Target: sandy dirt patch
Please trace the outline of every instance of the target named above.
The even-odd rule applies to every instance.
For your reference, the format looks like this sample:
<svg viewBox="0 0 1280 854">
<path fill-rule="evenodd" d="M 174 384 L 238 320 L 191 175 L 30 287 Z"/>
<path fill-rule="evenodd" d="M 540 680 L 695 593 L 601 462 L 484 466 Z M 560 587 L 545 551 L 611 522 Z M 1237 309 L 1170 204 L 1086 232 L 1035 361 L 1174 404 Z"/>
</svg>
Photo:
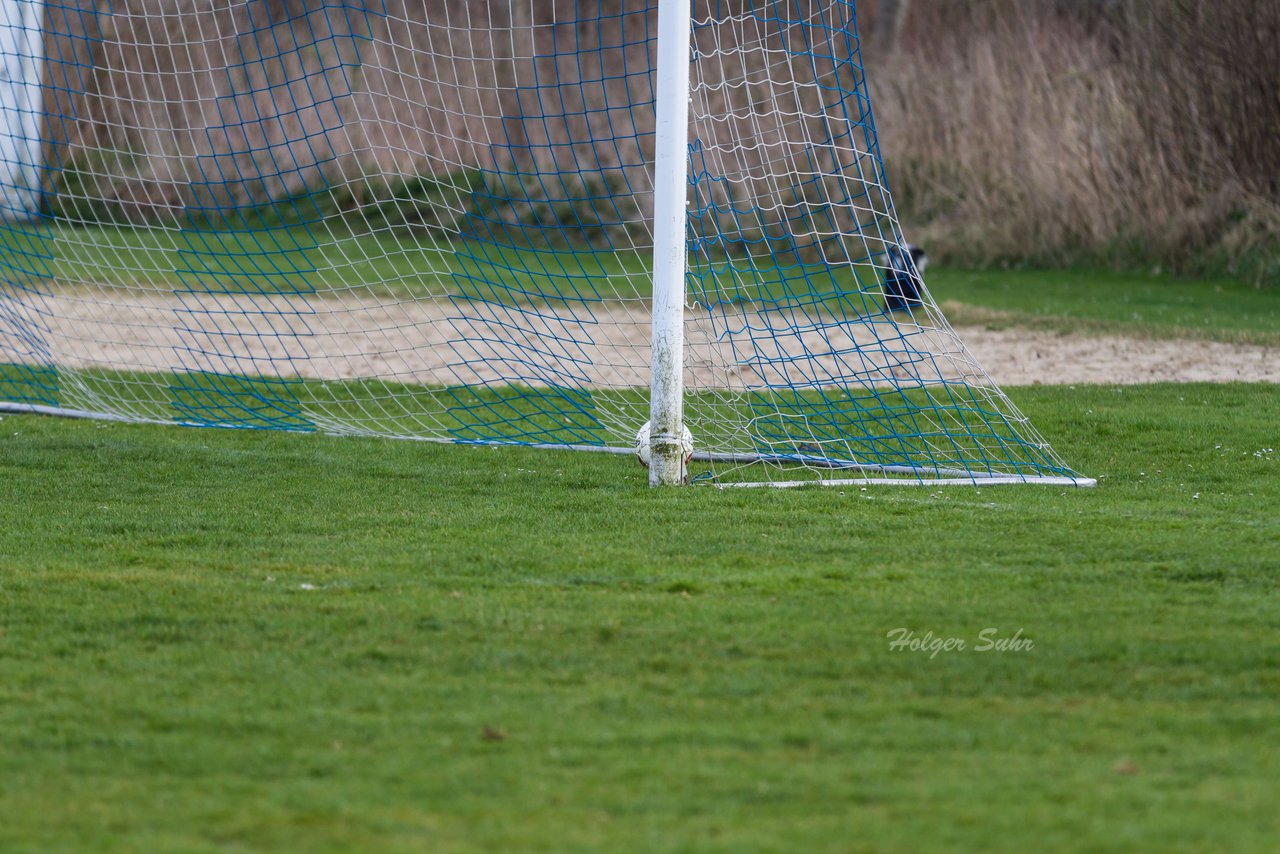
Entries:
<svg viewBox="0 0 1280 854">
<path fill-rule="evenodd" d="M 1066 335 L 1041 331 L 961 328 L 957 331 L 981 365 L 1002 385 L 1058 384 L 1133 384 L 1163 382 L 1280 382 L 1280 348 L 1193 340 L 1148 340 L 1116 336 Z"/>
<path fill-rule="evenodd" d="M 33 332 L 34 352 L 47 352 L 56 364 L 81 368 L 281 375 L 320 379 L 379 378 L 396 382 L 434 384 L 513 382 L 537 385 L 647 386 L 649 326 L 643 305 L 616 303 L 582 308 L 517 306 L 471 301 L 413 301 L 381 303 L 372 300 L 194 294 L 113 294 L 111 299 L 80 293 L 10 299 L 7 325 L 19 323 Z M 844 323 L 791 311 L 766 314 L 732 309 L 715 313 L 693 312 L 686 327 L 689 384 L 696 387 L 756 388 L 781 385 L 931 384 L 941 380 L 988 385 L 988 376 L 1001 385 L 1229 381 L 1280 382 L 1280 348 L 1201 341 L 1148 340 L 1010 329 L 962 328 L 958 330 L 859 321 Z"/>
</svg>

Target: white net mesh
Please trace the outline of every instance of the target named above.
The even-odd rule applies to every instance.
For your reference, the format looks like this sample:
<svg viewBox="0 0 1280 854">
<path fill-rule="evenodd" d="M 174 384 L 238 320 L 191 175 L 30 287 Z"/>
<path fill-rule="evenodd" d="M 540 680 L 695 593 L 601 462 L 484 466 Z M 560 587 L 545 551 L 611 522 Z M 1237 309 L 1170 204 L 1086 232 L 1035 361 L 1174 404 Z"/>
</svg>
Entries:
<svg viewBox="0 0 1280 854">
<path fill-rule="evenodd" d="M 444 441 L 629 449 L 648 413 L 656 8 L 654 3 L 446 0 L 86 0 L 37 12 L 26 0 L 4 0 L 6 48 L 24 63 L 0 108 L 16 142 L 4 151 L 10 215 L 3 227 L 4 284 L 0 289 L 0 402 L 143 421 L 380 435 Z M 695 479 L 722 482 L 794 481 L 884 473 L 909 480 L 1073 477 L 965 350 L 924 288 L 893 214 L 863 75 L 853 4 L 839 0 L 696 2 L 692 61 L 686 411 L 696 444 Z"/>
</svg>

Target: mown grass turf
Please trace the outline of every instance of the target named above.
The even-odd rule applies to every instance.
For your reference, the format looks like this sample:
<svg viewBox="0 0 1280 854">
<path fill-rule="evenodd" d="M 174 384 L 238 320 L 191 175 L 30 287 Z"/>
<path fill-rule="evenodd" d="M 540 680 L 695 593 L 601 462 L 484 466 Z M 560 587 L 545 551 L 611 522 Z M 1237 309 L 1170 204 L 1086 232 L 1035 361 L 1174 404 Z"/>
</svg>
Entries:
<svg viewBox="0 0 1280 854">
<path fill-rule="evenodd" d="M 1277 834 L 1280 564 L 1280 457 L 1275 450 L 1280 399 L 1272 386 L 1017 389 L 1013 395 L 1049 438 L 1101 484 L 1095 491 L 1027 488 L 649 492 L 630 461 L 587 455 L 5 417 L 0 426 L 0 846 L 4 850 L 1007 850 L 1271 850 Z M 937 654 L 891 649 L 886 634 L 898 627 L 967 640 L 969 649 Z M 985 628 L 1034 640 L 1031 650 L 977 652 Z"/>
<path fill-rule="evenodd" d="M 1230 279 L 1191 279 L 1090 270 L 1068 271 L 1006 271 L 972 272 L 930 268 L 926 277 L 930 289 L 953 323 L 1045 328 L 1061 331 L 1097 332 L 1172 338 L 1197 338 L 1280 346 L 1280 290 L 1258 288 Z"/>
</svg>

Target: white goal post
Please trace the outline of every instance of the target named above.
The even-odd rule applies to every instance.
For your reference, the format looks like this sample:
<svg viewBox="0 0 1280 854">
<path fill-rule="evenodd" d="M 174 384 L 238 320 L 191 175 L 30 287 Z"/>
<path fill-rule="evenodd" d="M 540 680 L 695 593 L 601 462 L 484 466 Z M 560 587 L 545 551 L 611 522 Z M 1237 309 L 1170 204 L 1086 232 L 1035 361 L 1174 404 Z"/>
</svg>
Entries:
<svg viewBox="0 0 1280 854">
<path fill-rule="evenodd" d="M 43 112 L 43 4 L 34 0 L 0 0 L 0 118 L 0 218 L 22 220 L 39 213 L 43 152 L 41 144 Z"/>
<path fill-rule="evenodd" d="M 657 486 L 680 485 L 686 480 L 685 462 L 681 439 L 683 428 L 684 320 L 686 261 L 686 229 L 687 211 L 690 83 L 689 58 L 692 29 L 691 0 L 662 0 L 659 10 L 656 80 L 656 101 L 654 223 L 651 380 L 650 485 Z"/>
</svg>

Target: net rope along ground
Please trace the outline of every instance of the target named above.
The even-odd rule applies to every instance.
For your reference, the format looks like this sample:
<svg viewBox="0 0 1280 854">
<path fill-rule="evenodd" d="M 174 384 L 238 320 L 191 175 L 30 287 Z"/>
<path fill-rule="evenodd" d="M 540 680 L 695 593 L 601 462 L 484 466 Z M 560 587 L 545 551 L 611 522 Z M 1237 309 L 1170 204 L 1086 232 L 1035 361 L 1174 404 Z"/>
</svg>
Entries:
<svg viewBox="0 0 1280 854">
<path fill-rule="evenodd" d="M 49 176 L 40 211 L 17 211 L 3 226 L 0 302 L 0 399 L 15 405 L 192 425 L 308 430 L 460 442 L 627 449 L 648 416 L 656 3 L 421 2 L 317 3 L 202 0 L 177 9 L 148 0 L 122 0 L 105 15 L 88 3 L 45 14 L 42 36 L 12 42 L 44 45 L 43 86 L 15 88 L 2 106 L 7 127 L 39 111 L 43 136 L 7 173 L 11 188 L 33 173 Z M 853 3 L 834 0 L 695 2 L 687 208 L 686 415 L 700 455 L 695 477 L 722 483 L 819 480 L 876 470 L 917 482 L 940 478 L 1077 479 L 987 374 L 923 289 L 909 312 L 887 312 L 881 287 L 904 240 L 886 183 L 863 69 Z M 8 27 L 32 28 L 26 13 Z"/>
</svg>

